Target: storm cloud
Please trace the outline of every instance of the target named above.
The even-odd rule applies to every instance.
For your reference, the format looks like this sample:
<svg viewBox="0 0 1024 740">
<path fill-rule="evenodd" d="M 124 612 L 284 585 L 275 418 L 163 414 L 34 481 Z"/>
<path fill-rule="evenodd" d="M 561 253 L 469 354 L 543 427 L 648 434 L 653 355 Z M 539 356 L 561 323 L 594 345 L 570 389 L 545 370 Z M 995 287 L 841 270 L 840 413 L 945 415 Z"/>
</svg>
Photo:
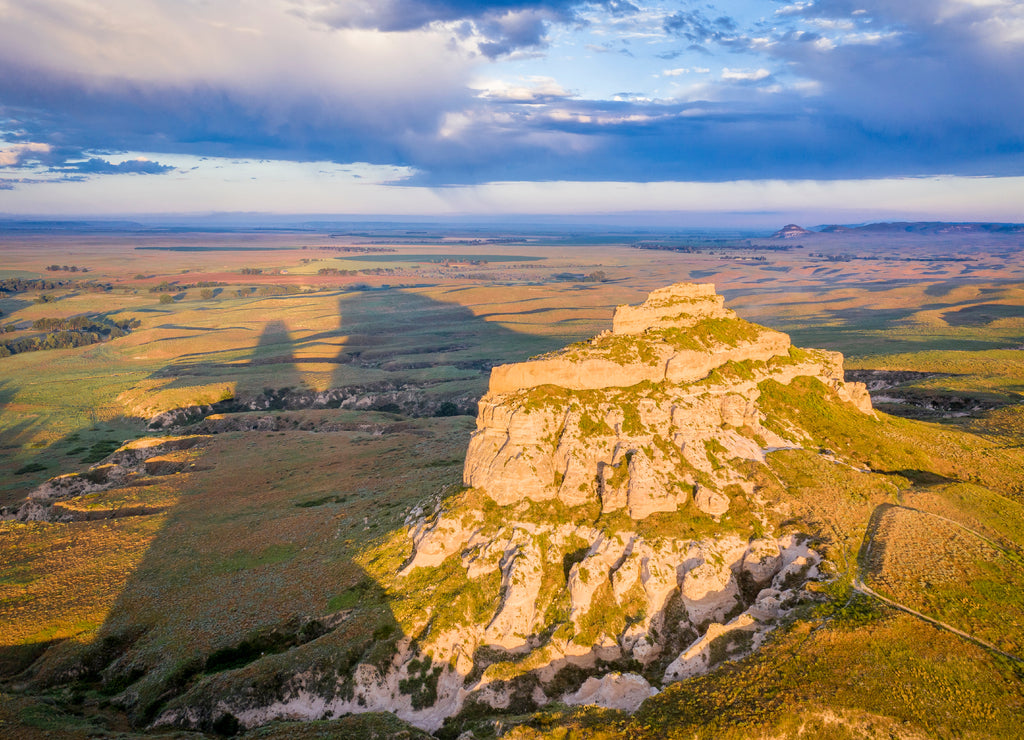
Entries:
<svg viewBox="0 0 1024 740">
<path fill-rule="evenodd" d="M 507 180 L 722 180 L 740 178 L 849 178 L 939 174 L 1018 175 L 1024 171 L 1024 11 L 1018 3 L 925 0 L 759 4 L 765 17 L 745 15 L 734 3 L 675 3 L 643 9 L 630 2 L 409 0 L 274 0 L 256 5 L 232 0 L 207 5 L 158 0 L 113 0 L 97 5 L 58 0 L 8 0 L 0 5 L 0 167 L 9 187 L 18 187 L 14 171 L 33 168 L 66 177 L 167 173 L 162 154 L 392 165 L 416 170 L 409 183 L 436 186 Z M 602 87 L 594 58 L 569 63 L 581 50 L 609 47 L 618 32 L 633 56 L 594 54 L 611 74 L 617 62 L 648 73 L 613 82 L 604 97 L 586 91 Z M 685 62 L 662 76 L 664 59 L 684 57 L 694 45 L 703 50 L 699 63 Z M 578 35 L 577 49 L 560 52 L 557 75 L 542 67 L 557 43 L 567 48 Z M 150 162 L 117 157 L 126 151 L 156 154 Z"/>
</svg>

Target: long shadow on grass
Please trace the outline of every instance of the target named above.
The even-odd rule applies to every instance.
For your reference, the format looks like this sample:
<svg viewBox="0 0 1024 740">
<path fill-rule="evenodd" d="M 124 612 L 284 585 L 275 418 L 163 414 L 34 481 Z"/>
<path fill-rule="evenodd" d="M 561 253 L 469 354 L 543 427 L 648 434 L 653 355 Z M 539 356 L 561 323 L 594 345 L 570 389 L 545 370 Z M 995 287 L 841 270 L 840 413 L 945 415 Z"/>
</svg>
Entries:
<svg viewBox="0 0 1024 740">
<path fill-rule="evenodd" d="M 481 395 L 485 389 L 490 368 L 497 364 L 520 361 L 531 355 L 561 346 L 565 341 L 521 334 L 478 316 L 460 304 L 437 301 L 420 294 L 394 290 L 384 290 L 344 296 L 338 302 L 340 326 L 347 338 L 336 359 L 339 366 L 352 365 L 375 369 L 398 380 L 432 383 L 443 380 L 468 378 Z M 335 385 L 343 385 L 347 372 L 340 366 L 334 380 Z"/>
<path fill-rule="evenodd" d="M 153 374 L 155 378 L 176 378 L 161 389 L 187 388 L 216 382 L 235 383 L 235 398 L 212 409 L 219 413 L 252 409 L 300 409 L 314 407 L 365 407 L 423 415 L 435 413 L 441 404 L 454 401 L 461 413 L 472 412 L 475 400 L 485 392 L 491 366 L 518 361 L 580 338 L 572 333 L 556 338 L 522 334 L 480 317 L 462 305 L 438 301 L 410 291 L 379 289 L 321 296 L 319 300 L 336 305 L 337 326 L 303 336 L 288 316 L 289 301 L 304 300 L 307 308 L 319 308 L 309 296 L 276 298 L 266 303 L 267 319 L 260 327 L 260 339 L 243 364 L 212 360 L 184 363 L 173 362 Z M 404 405 L 386 399 L 378 403 L 354 397 L 383 393 L 407 392 L 421 394 L 426 403 L 408 397 Z M 317 390 L 302 383 L 313 376 Z"/>
<path fill-rule="evenodd" d="M 94 691 L 125 707 L 134 725 L 144 726 L 169 711 L 189 709 L 190 722 L 206 729 L 230 733 L 238 721 L 218 703 L 228 697 L 235 708 L 268 706 L 299 691 L 298 674 L 304 674 L 305 688 L 325 697 L 351 698 L 353 670 L 361 664 L 387 669 L 397 642 L 405 637 L 394 616 L 389 596 L 355 560 L 361 551 L 400 529 L 405 511 L 456 481 L 469 423 L 464 419 L 414 421 L 416 428 L 359 437 L 359 433 L 240 432 L 209 440 L 221 457 L 205 454 L 198 469 L 171 478 L 179 501 L 161 514 L 51 526 L 93 531 L 105 527 L 110 549 L 83 555 L 116 558 L 123 544 L 145 549 L 140 559 L 114 576 L 125 579 L 102 626 L 88 642 L 39 643 L 29 655 L 19 655 L 19 665 L 42 654 L 21 677 L 37 687 L 73 684 L 86 695 Z M 343 382 L 345 365 L 362 364 L 393 376 L 443 385 L 454 377 L 483 393 L 490 365 L 518 360 L 561 344 L 563 340 L 522 335 L 476 317 L 466 308 L 399 291 L 375 291 L 339 299 L 339 331 L 349 338 L 337 356 L 336 382 Z M 295 343 L 285 321 L 269 317 L 247 367 L 258 366 L 278 389 L 296 383 Z M 61 592 L 69 594 L 96 586 L 70 579 Z M 409 358 L 421 358 L 428 365 L 413 368 Z"/>
<path fill-rule="evenodd" d="M 265 390 L 268 376 L 273 388 L 297 388 L 301 383 L 301 377 L 296 367 L 294 354 L 295 342 L 285 322 L 278 319 L 271 319 L 264 324 L 259 339 L 245 368 L 236 378 L 236 396 L 249 397 L 256 395 Z M 247 372 L 259 367 L 259 375 Z"/>
</svg>

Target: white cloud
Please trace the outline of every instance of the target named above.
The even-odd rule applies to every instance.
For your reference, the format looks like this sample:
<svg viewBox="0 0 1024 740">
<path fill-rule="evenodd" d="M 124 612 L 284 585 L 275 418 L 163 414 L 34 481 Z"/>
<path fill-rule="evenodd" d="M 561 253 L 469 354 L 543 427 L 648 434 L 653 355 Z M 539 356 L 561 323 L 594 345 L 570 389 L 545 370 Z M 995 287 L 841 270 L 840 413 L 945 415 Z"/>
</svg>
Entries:
<svg viewBox="0 0 1024 740">
<path fill-rule="evenodd" d="M 821 18 L 811 19 L 812 25 L 824 30 L 851 30 L 855 28 L 855 24 L 850 19 Z"/>
<path fill-rule="evenodd" d="M 31 70 L 41 78 L 72 81 L 90 91 L 210 89 L 248 100 L 254 114 L 283 119 L 296 100 L 312 98 L 320 102 L 322 116 L 354 111 L 381 126 L 399 109 L 410 110 L 417 105 L 429 112 L 461 92 L 475 63 L 450 44 L 451 33 L 441 28 L 390 34 L 369 30 L 326 30 L 288 12 L 290 4 L 284 0 L 253 3 L 240 0 L 200 3 L 165 0 L 106 0 L 102 3 L 86 3 L 73 0 L 33 0 L 29 2 L 0 2 L 0 62 L 8 69 Z"/>
<path fill-rule="evenodd" d="M 661 71 L 661 76 L 670 77 L 682 76 L 692 74 L 708 74 L 711 69 L 704 67 L 689 67 L 685 68 L 669 69 Z"/>
<path fill-rule="evenodd" d="M 779 16 L 801 15 L 814 5 L 814 1 L 803 2 L 801 1 L 776 9 L 775 14 Z"/>
<path fill-rule="evenodd" d="M 501 80 L 494 80 L 471 83 L 470 87 L 479 91 L 478 97 L 495 101 L 528 103 L 575 97 L 575 94 L 562 87 L 554 78 L 541 76 L 522 77 L 516 82 L 509 82 Z"/>
<path fill-rule="evenodd" d="M 762 68 L 755 70 L 746 70 L 723 68 L 721 75 L 722 80 L 739 81 L 757 81 L 765 79 L 772 74 L 769 70 Z"/>
</svg>

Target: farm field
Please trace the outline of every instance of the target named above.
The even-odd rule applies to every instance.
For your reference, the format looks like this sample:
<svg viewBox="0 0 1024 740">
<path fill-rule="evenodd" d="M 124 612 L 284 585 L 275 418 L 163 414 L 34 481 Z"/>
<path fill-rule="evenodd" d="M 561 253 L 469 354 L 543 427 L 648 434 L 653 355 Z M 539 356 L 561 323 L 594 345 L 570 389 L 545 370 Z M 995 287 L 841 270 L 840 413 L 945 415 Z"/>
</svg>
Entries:
<svg viewBox="0 0 1024 740">
<path fill-rule="evenodd" d="M 788 496 L 817 531 L 843 576 L 823 588 L 824 600 L 778 632 L 760 653 L 666 689 L 634 715 L 560 707 L 539 715 L 463 716 L 439 733 L 512 737 L 662 737 L 670 725 L 682 736 L 748 737 L 752 727 L 796 737 L 792 716 L 806 715 L 806 732 L 841 737 L 1020 736 L 1022 665 L 858 592 L 856 580 L 885 597 L 1015 656 L 1024 653 L 1024 405 L 1024 246 L 1015 235 L 814 234 L 793 243 L 773 238 L 525 234 L 341 235 L 323 231 L 0 233 L 0 344 L 43 336 L 45 321 L 85 316 L 134 323 L 127 334 L 75 347 L 21 351 L 0 357 L 0 507 L 11 516 L 31 492 L 56 475 L 96 473 L 124 443 L 195 439 L 147 460 L 122 484 L 62 501 L 68 521 L 0 521 L 0 734 L 13 727 L 23 737 L 158 737 L 144 729 L 170 700 L 231 670 L 250 670 L 254 691 L 290 666 L 373 657 L 374 644 L 398 637 L 395 613 L 410 608 L 371 576 L 367 553 L 462 484 L 462 463 L 491 367 L 551 351 L 609 328 L 614 308 L 673 282 L 712 282 L 741 317 L 790 334 L 795 344 L 844 352 L 848 377 L 867 383 L 880 414 L 870 424 L 834 417 L 818 419 L 789 394 L 772 399 L 781 417 L 795 413 L 821 430 L 820 446 L 862 464 L 856 471 L 795 450 L 772 453 L 764 489 Z M 379 732 L 382 738 L 415 731 L 391 716 L 302 725 L 303 734 Z M 297 737 L 287 724 L 250 730 L 245 737 Z M 127 675 L 136 699 L 128 710 L 117 700 Z M 14 286 L 16 280 L 60 283 L 44 288 Z"/>
</svg>

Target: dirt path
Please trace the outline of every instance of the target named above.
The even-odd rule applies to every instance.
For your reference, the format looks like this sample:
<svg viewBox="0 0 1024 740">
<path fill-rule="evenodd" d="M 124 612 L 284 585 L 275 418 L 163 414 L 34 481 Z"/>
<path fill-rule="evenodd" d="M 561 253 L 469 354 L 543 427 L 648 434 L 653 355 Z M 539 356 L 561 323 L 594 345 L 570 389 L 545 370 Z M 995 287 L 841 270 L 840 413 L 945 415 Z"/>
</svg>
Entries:
<svg viewBox="0 0 1024 740">
<path fill-rule="evenodd" d="M 984 536 L 958 522 L 936 514 L 916 509 L 888 504 L 882 504 L 873 511 L 858 558 L 858 569 L 853 585 L 853 590 L 871 597 L 881 602 L 988 650 L 1011 660 L 1024 663 L 1024 659 L 1002 650 L 988 642 L 974 636 L 946 623 L 928 616 L 914 609 L 879 594 L 864 583 L 863 579 L 864 571 L 867 567 L 868 557 L 874 545 L 874 538 L 882 518 L 887 511 L 893 508 L 905 508 L 920 514 L 929 515 L 956 525 L 962 528 L 1004 551 L 1004 549 Z"/>
</svg>

